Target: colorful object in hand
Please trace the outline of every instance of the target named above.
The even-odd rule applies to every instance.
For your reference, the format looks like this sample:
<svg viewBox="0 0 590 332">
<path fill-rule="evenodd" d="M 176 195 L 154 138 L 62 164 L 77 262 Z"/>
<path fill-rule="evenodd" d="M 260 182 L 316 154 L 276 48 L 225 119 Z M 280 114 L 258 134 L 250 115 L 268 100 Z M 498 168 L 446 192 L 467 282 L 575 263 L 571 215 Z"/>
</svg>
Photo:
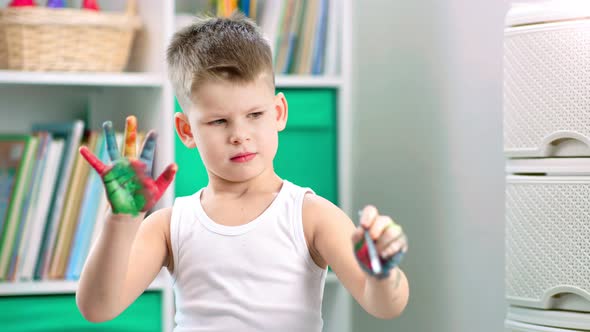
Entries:
<svg viewBox="0 0 590 332">
<path fill-rule="evenodd" d="M 12 1 L 9 5 L 9 7 L 29 7 L 36 6 L 34 0 L 12 0 Z"/>
<path fill-rule="evenodd" d="M 47 5 L 47 7 L 52 8 L 64 8 L 65 6 L 65 1 L 63 0 L 48 0 Z"/>
<path fill-rule="evenodd" d="M 134 115 L 127 118 L 125 133 L 125 144 L 123 156 L 120 156 L 117 146 L 115 135 L 110 121 L 104 122 L 103 127 L 108 153 L 113 165 L 105 166 L 86 146 L 80 147 L 80 153 L 97 172 L 102 178 L 107 196 L 114 213 L 130 214 L 136 216 L 141 212 L 150 210 L 161 197 L 174 178 L 177 168 L 176 164 L 170 164 L 156 180 L 151 177 L 155 146 L 156 146 L 156 132 L 150 131 L 147 135 L 140 153 L 140 159 L 136 159 L 136 150 L 137 124 Z"/>
<path fill-rule="evenodd" d="M 97 1 L 95 0 L 84 0 L 82 6 L 83 9 L 85 9 L 99 11 L 99 7 Z"/>
<path fill-rule="evenodd" d="M 355 256 L 362 269 L 366 271 L 369 275 L 377 277 L 379 279 L 387 278 L 389 276 L 389 272 L 394 268 L 399 265 L 403 257 L 404 253 L 400 251 L 388 259 L 381 258 L 377 251 L 375 244 L 369 234 L 368 230 L 364 230 L 364 238 L 355 245 Z"/>
</svg>

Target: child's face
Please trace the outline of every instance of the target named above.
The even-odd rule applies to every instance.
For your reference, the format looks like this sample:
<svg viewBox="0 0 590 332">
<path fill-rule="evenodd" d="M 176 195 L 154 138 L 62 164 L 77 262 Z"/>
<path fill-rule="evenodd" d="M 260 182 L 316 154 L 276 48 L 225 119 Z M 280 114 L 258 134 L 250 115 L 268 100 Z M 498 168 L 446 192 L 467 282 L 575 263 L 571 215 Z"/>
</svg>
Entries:
<svg viewBox="0 0 590 332">
<path fill-rule="evenodd" d="M 287 106 L 285 98 L 282 94 L 275 95 L 266 78 L 262 77 L 253 82 L 245 84 L 238 84 L 226 82 L 207 83 L 200 87 L 198 91 L 194 96 L 193 108 L 188 112 L 188 117 L 194 142 L 207 169 L 210 177 L 216 176 L 228 181 L 237 182 L 249 180 L 267 171 L 272 170 L 273 162 L 278 146 L 278 132 L 285 128 L 287 117 Z"/>
</svg>

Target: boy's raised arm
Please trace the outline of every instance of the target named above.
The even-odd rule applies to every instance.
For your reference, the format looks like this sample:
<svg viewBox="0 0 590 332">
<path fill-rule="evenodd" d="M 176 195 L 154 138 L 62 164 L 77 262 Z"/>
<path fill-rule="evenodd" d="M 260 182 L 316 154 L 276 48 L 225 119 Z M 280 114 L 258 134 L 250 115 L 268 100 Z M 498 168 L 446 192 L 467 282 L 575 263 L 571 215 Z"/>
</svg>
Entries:
<svg viewBox="0 0 590 332">
<path fill-rule="evenodd" d="M 103 126 L 108 153 L 113 164 L 105 165 L 85 147 L 80 147 L 80 153 L 101 176 L 112 211 L 107 217 L 102 231 L 91 251 L 82 272 L 76 298 L 79 310 L 87 320 L 95 322 L 110 320 L 118 315 L 134 301 L 154 279 L 161 267 L 165 265 L 168 257 L 167 233 L 169 229 L 171 209 L 164 209 L 156 212 L 143 221 L 144 214 L 154 206 L 172 181 L 176 172 L 176 165 L 172 164 L 154 181 L 151 176 L 156 137 L 153 132 L 148 132 L 138 160 L 136 156 L 136 118 L 130 115 L 126 122 L 124 154 L 120 157 L 111 123 L 106 121 Z"/>
<path fill-rule="evenodd" d="M 388 277 L 380 279 L 369 275 L 361 268 L 360 263 L 355 257 L 353 244 L 359 241 L 362 228 L 357 228 L 346 214 L 330 202 L 316 195 L 306 195 L 303 207 L 304 224 L 308 223 L 313 234 L 312 245 L 315 250 L 331 268 L 345 287 L 362 307 L 369 313 L 377 318 L 390 319 L 399 316 L 407 304 L 409 293 L 408 283 L 405 274 L 397 267 L 391 270 Z M 381 233 L 372 235 L 374 239 L 382 238 L 387 241 L 376 241 L 380 253 L 387 252 L 401 243 L 394 239 L 387 239 L 389 231 L 386 225 L 380 225 L 382 222 L 373 222 L 378 216 L 370 218 L 365 217 L 364 225 L 376 231 L 381 229 Z M 397 250 L 405 251 L 403 243 Z M 393 235 L 394 238 L 402 238 L 398 236 Z"/>
<path fill-rule="evenodd" d="M 118 214 L 110 214 L 105 221 L 103 229 L 86 262 L 80 278 L 79 287 L 76 294 L 76 300 L 79 310 L 86 319 L 93 322 L 101 322 L 115 318 L 123 311 L 149 286 L 163 266 L 167 264 L 168 250 L 166 236 L 166 225 L 170 219 L 171 209 L 158 210 L 143 221 L 143 213 L 136 217 Z"/>
</svg>

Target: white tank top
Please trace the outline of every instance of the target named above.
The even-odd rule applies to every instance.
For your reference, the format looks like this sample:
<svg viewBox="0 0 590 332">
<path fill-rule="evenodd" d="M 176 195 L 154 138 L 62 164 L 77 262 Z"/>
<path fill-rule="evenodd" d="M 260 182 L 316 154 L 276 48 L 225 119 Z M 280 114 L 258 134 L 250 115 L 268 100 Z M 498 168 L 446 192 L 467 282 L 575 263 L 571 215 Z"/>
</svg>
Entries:
<svg viewBox="0 0 590 332">
<path fill-rule="evenodd" d="M 200 203 L 201 190 L 190 196 L 176 198 L 173 207 L 170 227 L 172 252 L 174 263 L 173 277 L 176 309 L 174 332 L 219 331 L 322 331 L 321 308 L 326 272 L 315 264 L 310 255 L 304 235 L 302 221 L 302 206 L 305 193 L 314 191 L 283 180 L 282 188 L 269 207 L 255 220 L 241 226 L 227 226 L 216 223 L 207 216 Z"/>
</svg>

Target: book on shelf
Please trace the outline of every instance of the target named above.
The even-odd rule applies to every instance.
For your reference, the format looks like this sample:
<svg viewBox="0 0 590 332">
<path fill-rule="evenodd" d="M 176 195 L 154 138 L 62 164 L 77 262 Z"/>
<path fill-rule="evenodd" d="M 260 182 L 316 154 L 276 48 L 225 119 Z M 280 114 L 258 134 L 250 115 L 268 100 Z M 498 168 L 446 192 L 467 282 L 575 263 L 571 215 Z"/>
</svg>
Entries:
<svg viewBox="0 0 590 332">
<path fill-rule="evenodd" d="M 295 56 L 296 60 L 296 64 L 293 68 L 293 73 L 300 75 L 310 74 L 311 68 L 311 56 L 314 44 L 312 42 L 314 34 L 314 30 L 317 22 L 316 17 L 318 0 L 307 0 L 306 6 L 305 19 L 301 29 L 301 42 Z"/>
<path fill-rule="evenodd" d="M 17 261 L 14 280 L 32 280 L 46 224 L 49 214 L 49 208 L 52 200 L 54 189 L 57 183 L 57 177 L 61 160 L 63 156 L 65 143 L 63 139 L 59 138 L 52 138 L 48 146 L 45 164 L 43 167 L 41 180 L 37 194 L 38 196 L 37 201 L 34 205 L 35 207 L 31 214 L 30 226 L 24 231 L 23 235 L 26 239 L 21 242 L 22 251 L 21 258 Z"/>
<path fill-rule="evenodd" d="M 74 233 L 80 210 L 81 200 L 88 178 L 90 167 L 81 154 L 76 153 L 75 163 L 67 190 L 64 207 L 62 211 L 56 242 L 55 249 L 51 256 L 51 260 L 49 267 L 48 275 L 50 279 L 64 279 L 67 261 L 69 255 Z M 95 150 L 98 136 L 98 132 L 94 131 L 89 131 L 81 143 L 87 146 L 91 151 Z"/>
<path fill-rule="evenodd" d="M 15 240 L 21 218 L 21 206 L 31 179 L 31 175 L 33 168 L 35 155 L 38 143 L 38 138 L 31 135 L 2 135 L 0 138 L 0 148 L 2 176 L 3 187 L 10 187 L 10 189 L 3 189 L 2 192 L 10 194 L 2 201 L 8 201 L 6 211 L 2 220 L 2 231 L 0 239 L 0 280 L 6 280 L 11 259 Z"/>
<path fill-rule="evenodd" d="M 102 230 L 106 216 L 109 210 L 109 203 L 105 194 L 102 179 L 86 162 L 78 152 L 80 145 L 85 145 L 106 164 L 110 163 L 104 134 L 94 131 L 85 131 L 82 136 L 73 132 L 80 129 L 79 124 L 73 122 L 69 124 L 59 124 L 61 128 L 69 127 L 70 134 L 57 133 L 48 131 L 37 131 L 29 135 L 0 135 L 0 195 L 3 229 L 0 233 L 0 280 L 5 281 L 56 280 L 74 280 L 78 279 L 91 247 Z M 50 207 L 57 198 L 59 186 L 65 177 L 69 179 L 63 190 L 63 203 L 59 216 L 50 227 L 51 218 Z M 121 152 L 124 133 L 117 132 L 114 137 Z M 139 149 L 145 137 L 145 132 L 137 132 L 137 148 Z M 63 161 L 68 158 L 72 158 L 69 170 L 65 170 Z M 50 236 L 54 236 L 53 245 L 49 248 L 48 243 Z M 36 275 L 41 265 L 44 269 L 40 275 Z"/>
<path fill-rule="evenodd" d="M 300 53 L 299 48 L 303 45 L 302 40 L 302 31 L 304 23 L 306 6 L 308 0 L 301 0 L 296 2 L 296 4 L 293 10 L 293 14 L 294 16 L 289 27 L 289 30 L 287 34 L 288 44 L 286 57 L 286 61 L 282 70 L 281 73 L 285 74 L 292 73 L 296 73 L 295 68 L 294 60 L 297 53 Z"/>
<path fill-rule="evenodd" d="M 47 131 L 54 137 L 58 137 L 64 139 L 64 152 L 61 160 L 57 179 L 57 183 L 54 189 L 48 217 L 46 223 L 36 264 L 34 276 L 37 279 L 43 279 L 48 275 L 52 254 L 54 250 L 60 223 L 59 220 L 61 216 L 65 199 L 68 183 L 69 185 L 72 170 L 84 129 L 84 123 L 80 120 L 76 120 L 72 122 L 60 123 L 41 123 L 33 126 L 33 131 Z"/>
<path fill-rule="evenodd" d="M 324 54 L 326 47 L 327 22 L 329 9 L 328 4 L 328 0 L 319 0 L 319 4 L 317 24 L 314 37 L 314 42 L 311 59 L 311 71 L 312 75 L 319 75 L 324 73 Z"/>
<path fill-rule="evenodd" d="M 338 75 L 340 43 L 336 42 L 340 39 L 341 27 L 341 1 L 335 0 L 280 0 L 265 2 L 261 7 L 261 12 L 259 24 L 266 37 L 270 42 L 274 57 L 275 72 L 279 74 L 318 75 L 334 76 Z"/>
<path fill-rule="evenodd" d="M 51 136 L 46 132 L 41 132 L 37 134 L 39 141 L 32 167 L 31 180 L 26 190 L 26 194 L 21 205 L 21 215 L 17 231 L 15 235 L 15 241 L 13 246 L 7 279 L 11 280 L 15 278 L 16 267 L 23 258 L 24 253 L 30 232 L 32 221 L 32 217 L 37 206 L 38 200 L 39 187 L 41 182 L 47 156 L 48 148 L 51 142 Z"/>
<path fill-rule="evenodd" d="M 102 203 L 103 197 L 105 202 L 108 202 L 103 194 L 103 187 L 102 180 L 96 171 L 90 171 L 88 182 L 86 186 L 81 205 L 76 228 L 65 274 L 65 279 L 70 280 L 76 280 L 78 279 L 92 240 L 92 235 L 95 224 L 100 223 L 100 219 L 99 211 L 106 209 L 106 206 Z M 106 142 L 102 133 L 98 138 L 94 154 L 104 163 L 108 163 L 108 154 L 106 148 Z"/>
<path fill-rule="evenodd" d="M 0 236 L 2 233 L 8 216 L 8 212 L 11 201 L 10 199 L 13 192 L 22 158 L 23 153 L 25 149 L 27 137 L 25 136 L 5 136 L 0 138 L 0 220 Z"/>
<path fill-rule="evenodd" d="M 288 72 L 287 62 L 289 55 L 289 44 L 291 31 L 293 26 L 299 23 L 292 23 L 297 19 L 295 11 L 298 10 L 297 5 L 302 2 L 299 0 L 286 0 L 286 1 L 282 8 L 281 17 L 278 28 L 279 29 L 275 43 L 276 43 L 274 58 L 274 64 L 276 73 L 280 74 L 284 74 Z M 297 33 L 299 31 L 293 31 L 293 33 Z"/>
<path fill-rule="evenodd" d="M 102 230 L 109 208 L 109 202 L 105 194 L 102 179 L 78 152 L 80 145 L 85 145 L 106 164 L 110 164 L 105 135 L 96 131 L 83 132 L 83 124 L 77 120 L 70 123 L 35 125 L 33 134 L 13 135 L 0 135 L 0 209 L 3 227 L 0 231 L 0 281 L 22 281 L 55 279 L 78 280 L 91 247 Z M 58 219 L 52 220 L 52 206 L 60 199 L 62 203 Z M 119 151 L 123 151 L 124 133 L 116 132 L 115 137 Z M 137 132 L 136 147 L 139 151 L 146 136 L 146 132 Z"/>
<path fill-rule="evenodd" d="M 340 72 L 340 56 L 343 6 L 341 0 L 275 0 L 271 1 L 217 0 L 211 2 L 211 6 L 203 10 L 207 12 L 212 12 L 221 17 L 228 17 L 234 10 L 239 10 L 252 19 L 256 21 L 271 48 L 275 73 L 282 75 L 290 75 L 337 76 Z M 189 24 L 190 20 L 183 20 L 182 25 L 176 26 L 180 28 L 184 24 Z"/>
</svg>

